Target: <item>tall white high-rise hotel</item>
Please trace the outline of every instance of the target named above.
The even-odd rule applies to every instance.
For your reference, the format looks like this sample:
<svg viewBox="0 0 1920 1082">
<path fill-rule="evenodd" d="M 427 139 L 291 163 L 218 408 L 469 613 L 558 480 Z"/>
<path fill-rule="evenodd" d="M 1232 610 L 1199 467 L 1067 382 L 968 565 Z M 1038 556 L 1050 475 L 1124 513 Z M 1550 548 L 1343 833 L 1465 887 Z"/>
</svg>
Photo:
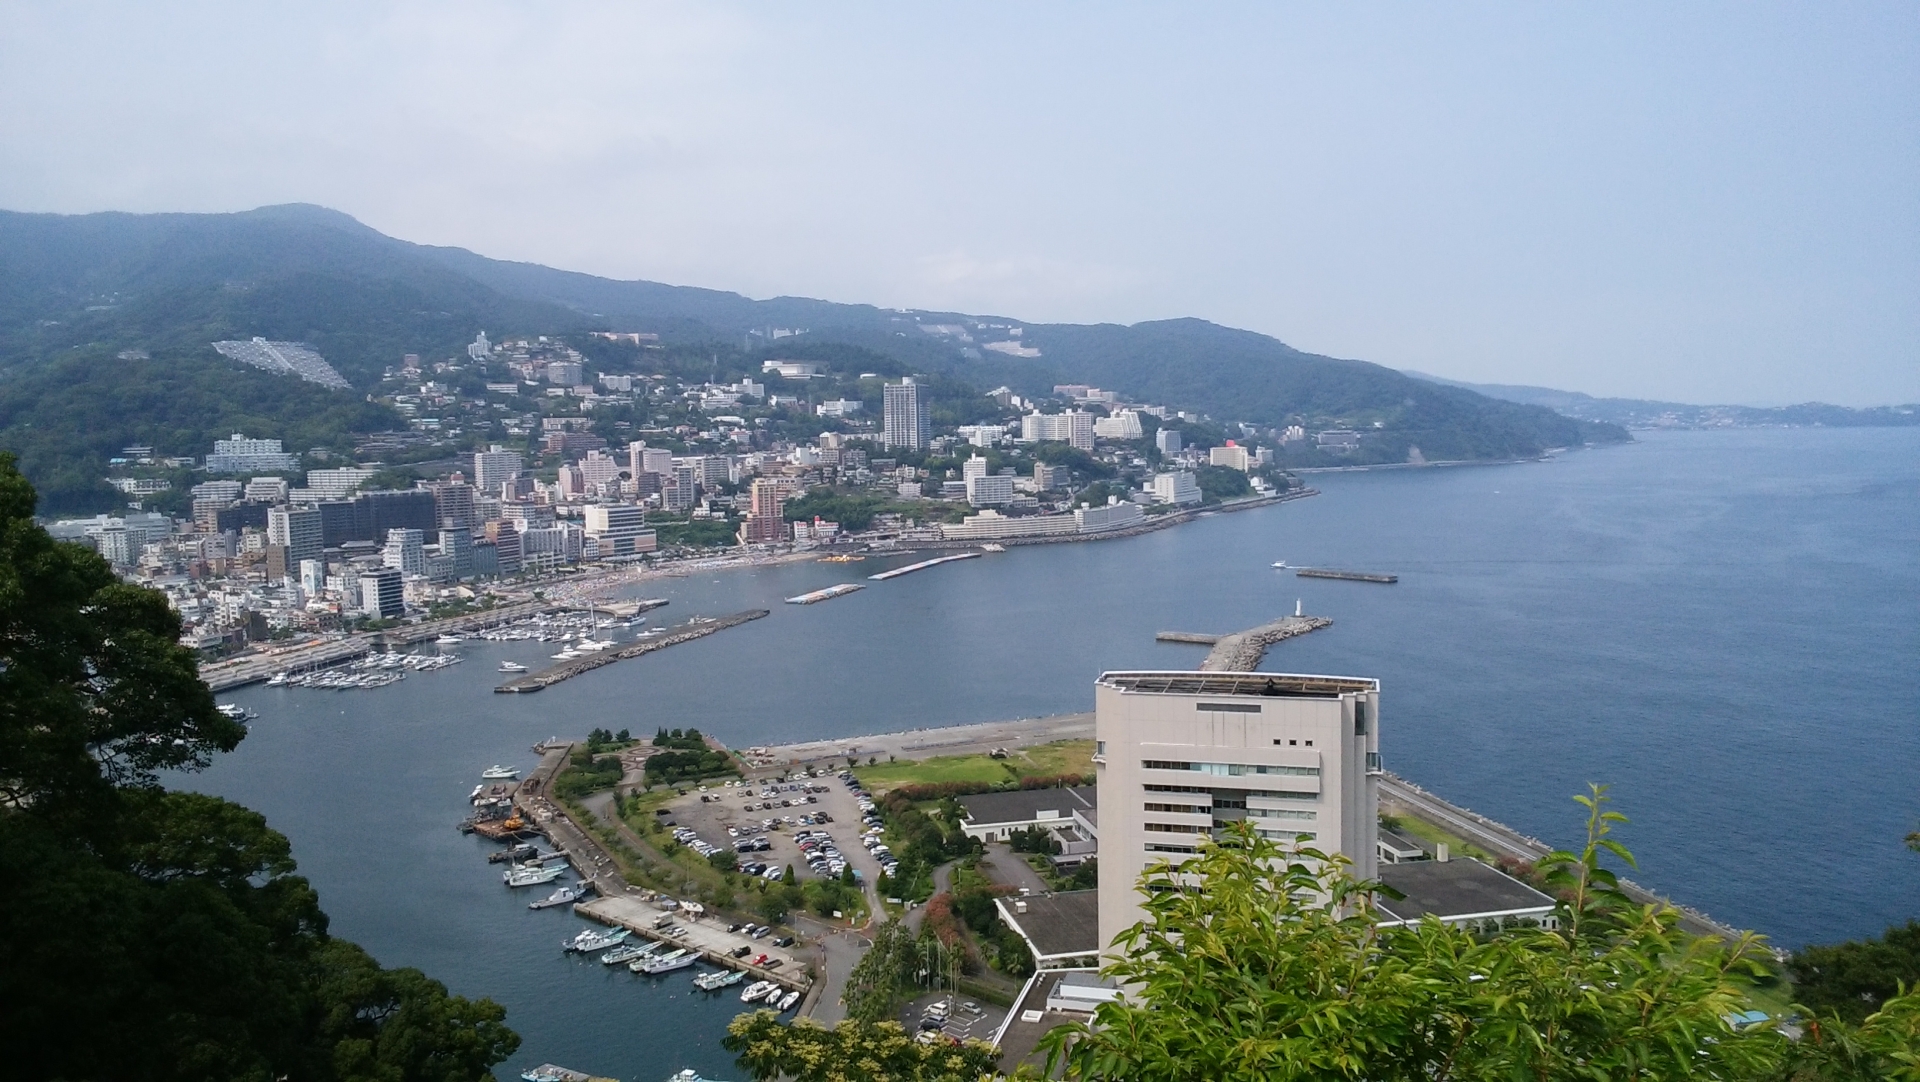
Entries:
<svg viewBox="0 0 1920 1082">
<path fill-rule="evenodd" d="M 1104 673 L 1096 683 L 1096 767 L 1099 790 L 1099 937 L 1104 950 L 1121 930 L 1143 919 L 1137 885 L 1144 868 L 1163 860 L 1178 863 L 1232 821 L 1249 820 L 1264 835 L 1348 857 L 1353 875 L 1368 880 L 1376 875 L 1379 684 L 1373 679 L 1258 673 L 1174 671 Z"/>
<path fill-rule="evenodd" d="M 928 404 L 921 397 L 922 388 L 910 377 L 905 377 L 900 384 L 886 384 L 883 389 L 883 422 L 882 441 L 887 448 L 925 449 L 930 438 L 930 415 Z"/>
</svg>

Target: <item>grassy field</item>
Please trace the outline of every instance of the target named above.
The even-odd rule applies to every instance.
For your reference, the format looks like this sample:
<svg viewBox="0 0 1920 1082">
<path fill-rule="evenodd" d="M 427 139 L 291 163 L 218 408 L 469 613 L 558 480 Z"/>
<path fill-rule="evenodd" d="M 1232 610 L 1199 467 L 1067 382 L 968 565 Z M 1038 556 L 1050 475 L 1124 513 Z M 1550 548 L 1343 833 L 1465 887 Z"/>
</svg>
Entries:
<svg viewBox="0 0 1920 1082">
<path fill-rule="evenodd" d="M 1008 759 L 996 760 L 985 754 L 934 757 L 921 760 L 904 760 L 854 768 L 855 775 L 871 790 L 882 791 L 906 784 L 925 784 L 945 782 L 975 782 L 994 784 L 1017 780 L 1022 777 L 1068 773 L 1092 773 L 1092 740 L 1070 740 L 1015 750 Z"/>
</svg>

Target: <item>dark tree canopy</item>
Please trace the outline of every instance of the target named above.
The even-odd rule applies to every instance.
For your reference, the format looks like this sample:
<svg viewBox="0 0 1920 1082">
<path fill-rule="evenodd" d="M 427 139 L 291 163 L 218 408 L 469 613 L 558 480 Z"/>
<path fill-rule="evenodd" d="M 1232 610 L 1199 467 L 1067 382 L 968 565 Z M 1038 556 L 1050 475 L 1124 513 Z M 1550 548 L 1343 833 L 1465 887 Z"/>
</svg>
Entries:
<svg viewBox="0 0 1920 1082">
<path fill-rule="evenodd" d="M 78 545 L 57 543 L 32 521 L 35 494 L 7 456 L 0 453 L 0 914 L 0 1034 L 9 1078 L 392 1082 L 450 1082 L 483 1078 L 518 1045 L 498 1004 L 455 997 L 416 969 L 385 970 L 354 944 L 329 937 L 317 894 L 295 871 L 289 843 L 257 813 L 217 797 L 162 789 L 160 772 L 198 769 L 245 737 L 243 726 L 219 713 L 190 652 L 178 645 L 180 621 L 157 592 L 119 582 L 101 557 Z"/>
</svg>

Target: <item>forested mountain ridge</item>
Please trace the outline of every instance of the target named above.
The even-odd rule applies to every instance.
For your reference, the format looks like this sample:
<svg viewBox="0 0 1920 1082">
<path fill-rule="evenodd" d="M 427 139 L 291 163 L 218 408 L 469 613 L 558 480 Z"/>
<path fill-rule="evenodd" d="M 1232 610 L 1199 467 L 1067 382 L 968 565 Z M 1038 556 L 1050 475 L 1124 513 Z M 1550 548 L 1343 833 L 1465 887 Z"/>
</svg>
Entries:
<svg viewBox="0 0 1920 1082">
<path fill-rule="evenodd" d="M 603 278 L 394 239 L 328 208 L 290 204 L 234 214 L 98 214 L 70 216 L 0 212 L 0 446 L 18 449 L 27 471 L 58 505 L 72 489 L 55 475 L 95 472 L 114 449 L 130 442 L 205 441 L 215 432 L 253 428 L 312 446 L 343 446 L 352 435 L 395 426 L 400 418 L 364 398 L 403 353 L 455 357 L 475 333 L 566 336 L 596 329 L 657 333 L 669 343 L 765 357 L 831 345 L 859 346 L 915 370 L 984 389 L 1004 384 L 1026 395 L 1046 396 L 1057 383 L 1091 383 L 1142 401 L 1258 426 L 1359 427 L 1371 434 L 1361 452 L 1343 463 L 1403 461 L 1417 451 L 1428 460 L 1520 458 L 1554 447 L 1626 439 L 1623 430 L 1424 381 L 1369 363 L 1304 354 L 1268 336 L 1191 319 L 1121 325 L 1032 324 L 1008 317 L 888 309 L 794 297 L 755 300 L 725 291 Z M 354 385 L 354 393 L 282 385 L 215 354 L 211 341 L 253 337 L 311 342 Z"/>
</svg>

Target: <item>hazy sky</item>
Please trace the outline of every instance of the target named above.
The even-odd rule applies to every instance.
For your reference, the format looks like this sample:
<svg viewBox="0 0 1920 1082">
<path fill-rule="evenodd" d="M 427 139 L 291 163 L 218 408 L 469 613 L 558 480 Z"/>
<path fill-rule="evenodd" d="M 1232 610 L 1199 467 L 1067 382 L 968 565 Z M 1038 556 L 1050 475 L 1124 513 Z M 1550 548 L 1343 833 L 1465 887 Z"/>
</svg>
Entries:
<svg viewBox="0 0 1920 1082">
<path fill-rule="evenodd" d="M 454 2 L 439 4 L 41 4 L 0 2 L 0 206 L 27 211 L 232 210 L 295 200 L 329 205 L 395 236 L 618 277 L 1055 321 L 1130 322 L 1189 314 L 1267 332 L 1305 349 L 1471 380 L 1538 383 L 1603 394 L 1768 404 L 1815 399 L 1857 404 L 1920 400 L 1920 4 L 1401 5 L 721 4 Z"/>
</svg>

